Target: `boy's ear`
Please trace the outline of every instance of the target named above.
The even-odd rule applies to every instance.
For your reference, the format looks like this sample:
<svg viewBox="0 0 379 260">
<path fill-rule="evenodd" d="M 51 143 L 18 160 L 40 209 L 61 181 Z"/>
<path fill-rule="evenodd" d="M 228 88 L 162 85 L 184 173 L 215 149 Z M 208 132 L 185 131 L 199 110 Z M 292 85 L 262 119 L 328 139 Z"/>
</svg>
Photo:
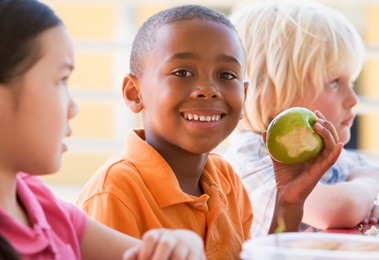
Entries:
<svg viewBox="0 0 379 260">
<path fill-rule="evenodd" d="M 137 78 L 133 75 L 131 74 L 127 74 L 124 78 L 122 88 L 122 92 L 124 100 L 126 104 L 132 112 L 137 113 L 138 113 L 143 109 L 143 105 L 142 101 L 140 97 L 140 90 L 138 86 L 138 82 Z"/>
</svg>

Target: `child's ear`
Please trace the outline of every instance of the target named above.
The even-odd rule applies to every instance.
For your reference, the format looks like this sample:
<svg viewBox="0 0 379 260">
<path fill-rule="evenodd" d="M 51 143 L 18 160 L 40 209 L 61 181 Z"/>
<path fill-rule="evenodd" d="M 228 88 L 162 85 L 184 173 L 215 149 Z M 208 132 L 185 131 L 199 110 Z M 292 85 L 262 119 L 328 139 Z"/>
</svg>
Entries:
<svg viewBox="0 0 379 260">
<path fill-rule="evenodd" d="M 123 97 L 125 102 L 131 111 L 135 113 L 139 113 L 143 108 L 142 99 L 141 101 L 140 94 L 140 90 L 138 86 L 138 82 L 137 78 L 133 75 L 131 74 L 127 74 L 124 78 L 122 88 Z"/>
</svg>

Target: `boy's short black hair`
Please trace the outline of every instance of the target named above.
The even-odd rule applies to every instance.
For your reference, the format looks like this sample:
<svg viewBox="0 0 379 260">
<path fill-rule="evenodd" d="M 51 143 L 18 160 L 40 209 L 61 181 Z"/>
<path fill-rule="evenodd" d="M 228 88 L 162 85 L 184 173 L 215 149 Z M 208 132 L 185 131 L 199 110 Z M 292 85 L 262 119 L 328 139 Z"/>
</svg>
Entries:
<svg viewBox="0 0 379 260">
<path fill-rule="evenodd" d="M 171 8 L 158 12 L 145 21 L 137 33 L 133 42 L 130 59 L 130 70 L 132 74 L 137 75 L 143 72 L 144 60 L 147 54 L 152 50 L 155 43 L 157 31 L 163 26 L 179 21 L 199 19 L 223 24 L 235 31 L 236 31 L 233 25 L 225 15 L 215 10 L 199 5 L 184 5 Z"/>
</svg>

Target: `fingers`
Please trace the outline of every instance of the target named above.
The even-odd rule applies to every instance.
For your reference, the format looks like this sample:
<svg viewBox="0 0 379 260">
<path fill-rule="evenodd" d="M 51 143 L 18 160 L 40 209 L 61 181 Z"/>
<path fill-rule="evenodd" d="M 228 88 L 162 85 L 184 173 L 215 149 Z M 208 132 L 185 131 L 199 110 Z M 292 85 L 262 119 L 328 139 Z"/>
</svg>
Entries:
<svg viewBox="0 0 379 260">
<path fill-rule="evenodd" d="M 155 246 L 155 251 L 152 258 L 151 259 L 155 260 L 168 259 L 177 260 L 184 259 L 188 259 L 189 249 L 189 247 L 188 247 L 179 240 L 176 240 L 175 237 L 171 234 L 165 233 L 161 233 L 159 240 L 159 243 Z"/>
<path fill-rule="evenodd" d="M 324 160 L 326 160 L 328 167 L 325 171 L 336 162 L 341 152 L 344 145 L 342 142 L 338 142 L 338 138 L 337 134 L 333 132 L 334 127 L 333 126 L 329 121 L 326 121 L 322 122 L 318 122 L 315 124 L 315 128 L 317 132 L 317 133 L 321 135 L 324 141 L 324 150 L 321 155 L 322 155 Z"/>
<path fill-rule="evenodd" d="M 325 120 L 326 120 L 326 119 L 322 113 L 318 110 L 317 109 L 314 113 L 316 114 L 316 116 Z"/>
<path fill-rule="evenodd" d="M 136 246 L 125 252 L 123 260 L 162 260 L 166 259 L 175 260 L 205 260 L 205 257 L 203 247 L 203 243 L 200 237 L 195 233 L 191 231 L 185 230 L 154 229 L 145 233 L 142 238 L 143 243 L 136 248 Z"/>
<path fill-rule="evenodd" d="M 157 230 L 159 229 L 155 230 L 151 230 L 145 233 L 142 238 L 143 242 L 143 247 L 141 250 L 140 255 L 141 259 L 159 259 L 156 257 L 160 257 L 162 259 L 169 259 L 170 253 L 169 248 L 172 246 L 166 237 L 162 237 L 163 230 Z M 165 251 L 164 248 L 168 248 Z"/>
<path fill-rule="evenodd" d="M 317 121 L 316 122 L 320 124 L 326 129 L 327 129 L 333 138 L 334 142 L 337 143 L 339 142 L 339 138 L 336 130 L 333 124 L 324 117 L 321 112 L 316 110 L 315 112 L 318 117 Z M 324 137 L 323 135 L 322 137 Z"/>
<path fill-rule="evenodd" d="M 204 244 L 202 239 L 199 235 L 194 232 L 187 230 L 175 230 L 176 235 L 183 238 L 188 245 L 190 250 L 188 250 L 187 258 L 185 259 L 190 260 L 206 260 L 205 254 L 204 251 Z M 182 259 L 184 258 L 179 258 Z"/>
<path fill-rule="evenodd" d="M 326 167 L 325 171 L 332 165 L 336 162 L 341 152 L 342 152 L 343 144 L 342 142 L 339 142 L 339 138 L 336 129 L 330 121 L 326 120 L 324 116 L 319 111 L 315 111 L 316 115 L 319 117 L 316 122 L 315 129 L 319 135 L 323 138 L 324 142 L 324 150 L 322 154 L 323 158 L 325 161 L 324 166 Z"/>
<path fill-rule="evenodd" d="M 125 252 L 123 256 L 122 260 L 137 260 L 139 256 L 139 252 L 140 250 L 141 244 L 137 245 L 136 245 L 126 251 Z"/>
<path fill-rule="evenodd" d="M 148 231 L 143 235 L 142 240 L 142 244 L 133 247 L 125 252 L 123 256 L 123 260 L 154 260 L 158 259 L 162 260 L 167 259 L 175 259 L 171 257 L 171 252 L 174 248 L 175 242 L 173 237 L 167 237 L 163 232 L 163 230 L 156 229 Z M 181 259 L 186 259 L 185 257 Z"/>
</svg>

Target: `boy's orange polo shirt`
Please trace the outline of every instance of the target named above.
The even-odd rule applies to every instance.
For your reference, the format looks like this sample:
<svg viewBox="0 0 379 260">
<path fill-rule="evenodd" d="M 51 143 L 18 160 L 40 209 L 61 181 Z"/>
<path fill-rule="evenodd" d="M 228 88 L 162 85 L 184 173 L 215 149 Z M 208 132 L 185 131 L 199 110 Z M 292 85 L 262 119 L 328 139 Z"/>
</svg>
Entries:
<svg viewBox="0 0 379 260">
<path fill-rule="evenodd" d="M 78 200 L 78 205 L 91 217 L 115 229 L 132 236 L 139 238 L 148 230 L 155 228 L 189 229 L 199 234 L 204 240 L 205 251 L 208 259 L 239 259 L 242 243 L 250 237 L 250 228 L 252 221 L 252 210 L 248 196 L 239 178 L 228 163 L 218 155 L 210 154 L 200 181 L 204 191 L 203 196 L 195 197 L 184 193 L 181 189 L 175 175 L 168 164 L 159 153 L 144 141 L 144 130 L 131 130 L 127 133 L 125 148 L 122 156 L 112 157 L 98 170 L 82 190 Z"/>
</svg>

